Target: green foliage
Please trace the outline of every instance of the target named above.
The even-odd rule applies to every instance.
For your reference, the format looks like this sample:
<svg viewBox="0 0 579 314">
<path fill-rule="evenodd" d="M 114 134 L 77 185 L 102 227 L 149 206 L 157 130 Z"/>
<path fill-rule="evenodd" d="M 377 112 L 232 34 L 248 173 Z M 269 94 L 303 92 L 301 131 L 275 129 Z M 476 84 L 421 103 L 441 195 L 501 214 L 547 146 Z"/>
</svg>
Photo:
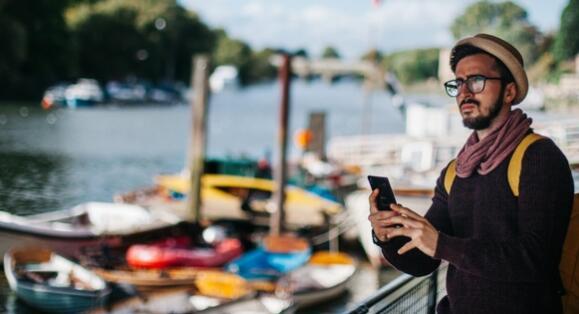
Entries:
<svg viewBox="0 0 579 314">
<path fill-rule="evenodd" d="M 528 19 L 528 15 L 525 9 L 510 1 L 497 3 L 484 0 L 476 3 L 468 7 L 463 14 L 457 17 L 451 26 L 451 31 L 455 38 L 458 39 L 478 33 L 489 33 L 501 37 L 515 46 L 522 54 L 526 64 L 531 64 L 535 62 L 539 56 L 539 45 L 542 35 L 535 26 L 530 23 Z"/>
<path fill-rule="evenodd" d="M 136 12 L 129 9 L 120 9 L 112 14 L 97 13 L 88 15 L 86 19 L 79 23 L 74 30 L 77 45 L 78 67 L 78 76 L 87 76 L 103 81 L 113 79 L 122 79 L 128 74 L 137 74 L 139 67 L 139 63 L 136 57 L 138 49 L 147 45 L 145 39 L 135 26 Z"/>
<path fill-rule="evenodd" d="M 150 80 L 175 80 L 186 81 L 190 80 L 191 58 L 193 54 L 211 52 L 215 44 L 214 34 L 195 14 L 178 5 L 176 0 L 28 0 L 12 1 L 0 0 L 0 36 L 2 43 L 0 50 L 0 99 L 38 99 L 46 87 L 59 81 L 91 76 L 100 80 L 121 79 L 131 75 Z"/>
<path fill-rule="evenodd" d="M 309 54 L 308 54 L 307 50 L 306 50 L 302 48 L 297 50 L 293 53 L 294 56 L 306 58 L 306 59 L 309 58 Z"/>
<path fill-rule="evenodd" d="M 400 81 L 404 84 L 416 83 L 431 78 L 436 78 L 438 73 L 438 64 L 439 50 L 435 48 L 430 48 L 428 49 L 421 49 L 397 52 L 384 57 L 383 62 L 383 66 L 388 70 L 394 72 Z"/>
<path fill-rule="evenodd" d="M 256 82 L 268 79 L 272 79 L 276 77 L 277 73 L 277 69 L 271 64 L 270 59 L 275 52 L 274 50 L 270 49 L 266 49 L 253 53 L 251 58 L 250 65 L 248 68 L 247 78 L 248 82 Z"/>
<path fill-rule="evenodd" d="M 251 49 L 248 44 L 242 41 L 228 37 L 223 30 L 219 29 L 214 32 L 217 39 L 217 44 L 213 52 L 213 62 L 215 66 L 224 65 L 234 65 L 238 70 L 240 83 L 244 85 L 275 77 L 277 72 L 276 68 L 270 63 L 270 57 L 276 52 L 271 49 L 266 49 L 256 52 Z"/>
<path fill-rule="evenodd" d="M 362 55 L 361 59 L 367 61 L 369 61 L 379 63 L 383 62 L 384 57 L 383 56 L 381 52 L 375 49 L 372 49 Z"/>
<path fill-rule="evenodd" d="M 572 58 L 579 53 L 579 0 L 570 0 L 561 15 L 560 29 L 556 37 L 553 50 L 556 61 L 561 61 Z"/>
<path fill-rule="evenodd" d="M 329 47 L 325 47 L 322 54 L 322 58 L 325 59 L 331 58 L 338 59 L 340 58 L 340 54 L 338 52 L 334 47 L 328 46 Z"/>
<path fill-rule="evenodd" d="M 250 47 L 245 43 L 239 40 L 233 39 L 227 36 L 224 32 L 220 32 L 215 49 L 213 53 L 213 61 L 215 65 L 233 65 L 238 69 L 240 82 L 243 84 L 247 84 L 249 80 L 248 73 L 251 66 L 252 51 Z"/>
<path fill-rule="evenodd" d="M 77 75 L 91 76 L 101 80 L 121 79 L 129 75 L 135 75 L 153 80 L 186 81 L 190 80 L 191 54 L 210 52 L 214 44 L 214 34 L 197 17 L 177 4 L 175 0 L 156 1 L 148 0 L 144 1 L 130 0 L 121 1 L 105 0 L 93 5 L 87 4 L 76 6 L 67 12 L 67 19 L 76 39 L 79 62 Z"/>
<path fill-rule="evenodd" d="M 23 0 L 19 1 L 0 1 L 0 37 L 2 41 L 0 48 L 0 79 L 2 83 L 0 87 L 0 98 L 9 99 L 20 99 L 40 96 L 45 86 L 52 83 L 69 74 L 71 53 L 69 43 L 69 34 L 62 13 L 67 4 L 66 1 L 36 0 Z"/>
<path fill-rule="evenodd" d="M 228 37 L 224 34 L 218 38 L 216 48 L 213 54 L 213 60 L 216 65 L 230 64 L 240 68 L 248 64 L 251 57 L 251 48 L 245 43 L 239 40 L 233 39 Z"/>
</svg>

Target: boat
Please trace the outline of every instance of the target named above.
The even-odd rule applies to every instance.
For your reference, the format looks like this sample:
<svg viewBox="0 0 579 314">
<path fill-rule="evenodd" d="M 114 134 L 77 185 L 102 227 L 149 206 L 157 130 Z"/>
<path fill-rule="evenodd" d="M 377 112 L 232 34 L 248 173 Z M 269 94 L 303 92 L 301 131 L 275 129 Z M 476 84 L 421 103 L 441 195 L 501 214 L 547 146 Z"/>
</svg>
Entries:
<svg viewBox="0 0 579 314">
<path fill-rule="evenodd" d="M 232 238 L 227 238 L 219 242 L 213 247 L 196 247 L 192 245 L 190 237 L 183 236 L 181 237 L 165 239 L 160 242 L 149 244 L 139 244 L 131 245 L 127 251 L 126 256 L 127 265 L 134 268 L 161 269 L 172 267 L 182 267 L 186 266 L 197 267 L 219 267 L 239 256 L 243 253 L 243 248 L 240 240 Z"/>
<path fill-rule="evenodd" d="M 213 220 L 226 219 L 247 220 L 257 225 L 269 225 L 270 210 L 273 203 L 272 197 L 275 186 L 274 181 L 267 179 L 231 175 L 211 174 L 205 174 L 202 178 L 202 186 L 201 191 L 202 203 L 201 214 L 204 219 Z M 188 213 L 184 200 L 189 188 L 189 180 L 187 175 L 183 174 L 175 175 L 162 175 L 155 178 L 155 186 L 115 196 L 115 201 L 121 203 L 136 204 L 147 208 L 165 210 L 185 217 Z M 343 212 L 343 207 L 340 203 L 329 200 L 295 186 L 286 187 L 285 224 L 287 228 L 292 229 L 308 226 L 326 226 L 331 218 Z"/>
<path fill-rule="evenodd" d="M 62 107 L 66 106 L 65 92 L 68 86 L 69 85 L 63 84 L 58 84 L 48 88 L 44 93 L 41 102 L 41 107 L 46 110 L 53 109 L 53 108 Z"/>
<path fill-rule="evenodd" d="M 303 239 L 286 235 L 284 236 L 270 236 L 265 239 L 262 245 L 234 260 L 225 267 L 227 271 L 237 274 L 246 279 L 251 280 L 277 280 L 285 274 L 301 266 L 307 262 L 311 255 L 311 249 L 308 243 Z"/>
<path fill-rule="evenodd" d="M 105 90 L 108 96 L 110 102 L 118 104 L 144 104 L 147 100 L 147 90 L 145 84 L 129 81 L 125 82 L 117 81 L 108 81 L 105 86 Z"/>
<path fill-rule="evenodd" d="M 193 267 L 176 267 L 178 268 L 156 269 L 115 269 L 91 268 L 92 271 L 108 282 L 120 284 L 127 284 L 145 289 L 163 287 L 190 286 L 200 272 L 207 270 Z"/>
<path fill-rule="evenodd" d="M 238 71 L 236 67 L 232 65 L 220 65 L 215 68 L 214 72 L 210 75 L 209 80 L 209 85 L 212 92 L 218 92 L 222 91 L 226 89 L 232 89 L 238 87 Z"/>
<path fill-rule="evenodd" d="M 332 252 L 322 251 L 314 253 L 307 264 L 290 272 L 279 280 L 277 284 L 277 294 L 282 295 L 286 294 L 291 296 L 294 303 L 297 308 L 304 308 L 319 304 L 337 297 L 346 291 L 348 282 L 351 280 L 356 272 L 357 264 L 353 258 L 347 254 L 340 252 Z"/>
<path fill-rule="evenodd" d="M 293 304 L 291 300 L 275 296 L 274 294 L 262 294 L 250 293 L 235 299 L 227 299 L 202 295 L 197 293 L 194 288 L 173 288 L 169 289 L 153 290 L 144 292 L 139 295 L 121 301 L 109 307 L 96 309 L 88 313 L 93 314 L 114 314 L 137 313 L 188 313 L 211 314 L 240 313 L 267 314 L 272 314 L 293 313 Z"/>
<path fill-rule="evenodd" d="M 250 282 L 237 275 L 219 270 L 198 269 L 191 274 L 191 281 L 179 287 L 168 287 L 153 289 L 142 289 L 147 286 L 139 286 L 137 294 L 108 307 L 90 313 L 218 313 L 281 313 L 289 309 L 294 304 L 290 299 L 274 296 L 275 285 L 267 282 Z"/>
<path fill-rule="evenodd" d="M 4 254 L 11 248 L 16 246 L 35 245 L 47 247 L 67 257 L 75 257 L 92 248 L 100 248 L 104 246 L 119 247 L 149 239 L 154 239 L 171 230 L 175 231 L 186 227 L 179 218 L 169 213 L 151 211 L 135 205 L 97 202 L 89 202 L 67 209 L 25 216 L 19 216 L 0 210 L 0 236 L 3 240 L 0 244 L 0 253 Z"/>
<path fill-rule="evenodd" d="M 4 270 L 9 285 L 19 298 L 36 309 L 53 312 L 79 313 L 97 307 L 104 305 L 111 292 L 105 281 L 87 269 L 44 248 L 38 247 L 27 247 L 12 250 L 4 255 Z"/>
<path fill-rule="evenodd" d="M 96 80 L 92 79 L 79 79 L 78 82 L 67 87 L 65 91 L 65 96 L 66 106 L 70 108 L 85 107 L 90 107 L 103 102 L 104 100 L 104 94 L 99 84 Z"/>
</svg>

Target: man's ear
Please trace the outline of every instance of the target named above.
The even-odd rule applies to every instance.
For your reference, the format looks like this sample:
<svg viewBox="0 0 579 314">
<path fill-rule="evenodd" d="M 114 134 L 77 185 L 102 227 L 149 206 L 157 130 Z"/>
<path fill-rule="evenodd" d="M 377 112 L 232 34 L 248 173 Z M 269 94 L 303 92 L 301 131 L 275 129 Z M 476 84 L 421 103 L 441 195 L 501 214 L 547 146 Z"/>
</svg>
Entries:
<svg viewBox="0 0 579 314">
<path fill-rule="evenodd" d="M 517 95 L 517 88 L 515 83 L 513 82 L 511 82 L 506 85 L 503 99 L 503 103 L 510 104 L 512 104 L 515 99 Z"/>
</svg>

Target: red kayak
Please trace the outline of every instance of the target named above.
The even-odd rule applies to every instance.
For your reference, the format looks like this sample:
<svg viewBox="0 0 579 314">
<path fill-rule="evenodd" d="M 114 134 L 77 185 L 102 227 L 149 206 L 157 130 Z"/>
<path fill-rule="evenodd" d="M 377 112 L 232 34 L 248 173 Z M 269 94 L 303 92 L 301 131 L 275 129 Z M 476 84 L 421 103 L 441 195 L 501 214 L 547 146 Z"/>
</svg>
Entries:
<svg viewBox="0 0 579 314">
<path fill-rule="evenodd" d="M 171 238 L 160 242 L 147 245 L 132 245 L 128 250 L 126 254 L 127 263 L 132 267 L 138 268 L 159 269 L 163 268 L 184 266 L 203 267 L 219 267 L 241 255 L 243 251 L 241 243 L 238 239 L 225 239 L 212 248 L 195 248 L 190 246 L 190 241 L 185 238 Z"/>
</svg>

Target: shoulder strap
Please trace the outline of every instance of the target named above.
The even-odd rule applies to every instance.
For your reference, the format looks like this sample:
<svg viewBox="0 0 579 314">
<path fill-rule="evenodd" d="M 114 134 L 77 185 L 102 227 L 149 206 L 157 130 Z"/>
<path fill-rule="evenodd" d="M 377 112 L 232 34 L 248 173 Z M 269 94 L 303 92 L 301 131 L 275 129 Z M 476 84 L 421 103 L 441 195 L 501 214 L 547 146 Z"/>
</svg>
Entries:
<svg viewBox="0 0 579 314">
<path fill-rule="evenodd" d="M 452 186 L 452 185 L 456 176 L 456 159 L 454 159 L 448 164 L 444 179 L 444 186 L 447 193 L 449 196 Z"/>
<path fill-rule="evenodd" d="M 519 186 L 522 167 L 522 160 L 525 153 L 529 146 L 538 140 L 543 138 L 543 136 L 533 133 L 531 133 L 524 137 L 522 141 L 517 146 L 509 163 L 508 170 L 508 181 L 512 192 L 515 197 L 519 197 Z M 449 195 L 456 175 L 456 159 L 453 159 L 447 167 L 444 180 L 444 186 L 447 193 Z"/>
<path fill-rule="evenodd" d="M 519 197 L 519 188 L 520 178 L 522 167 L 522 160 L 527 149 L 532 144 L 538 140 L 543 138 L 542 136 L 534 133 L 531 133 L 524 137 L 522 141 L 517 146 L 509 163 L 508 170 L 508 182 L 512 192 L 515 197 Z"/>
</svg>

